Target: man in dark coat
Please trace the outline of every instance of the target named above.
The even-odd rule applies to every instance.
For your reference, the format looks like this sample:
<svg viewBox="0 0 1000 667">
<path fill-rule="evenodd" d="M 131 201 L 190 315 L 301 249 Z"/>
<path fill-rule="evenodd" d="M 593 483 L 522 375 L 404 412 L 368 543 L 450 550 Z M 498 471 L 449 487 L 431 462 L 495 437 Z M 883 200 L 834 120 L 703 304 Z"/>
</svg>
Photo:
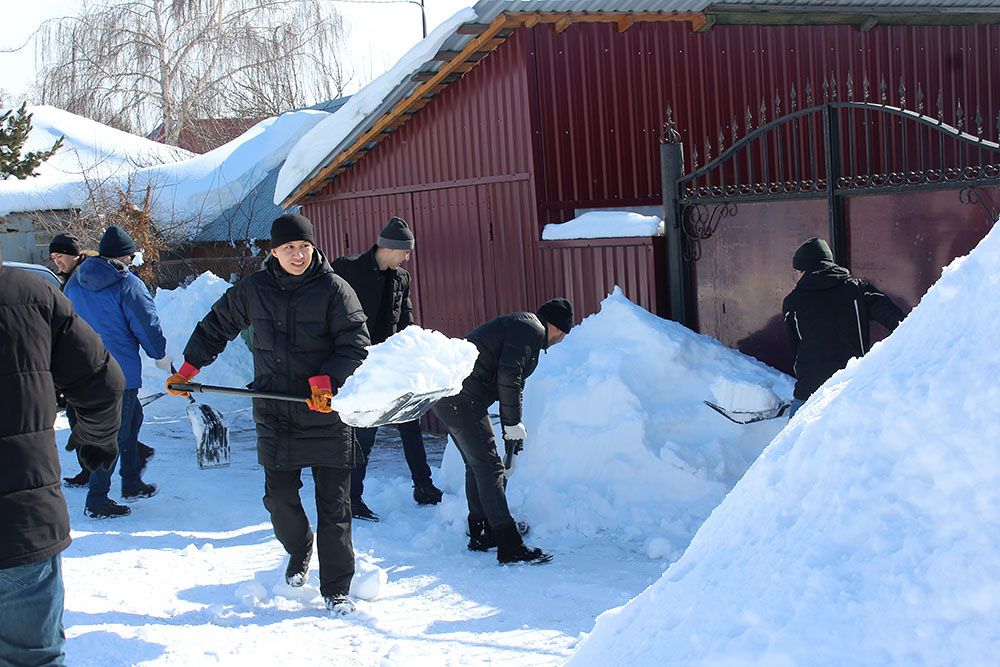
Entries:
<svg viewBox="0 0 1000 667">
<path fill-rule="evenodd" d="M 382 343 L 394 334 L 413 323 L 409 273 L 401 266 L 409 258 L 415 242 L 414 236 L 405 221 L 398 217 L 392 217 L 380 233 L 376 244 L 363 254 L 336 259 L 332 264 L 334 271 L 348 282 L 356 292 L 366 315 L 372 345 Z M 433 484 L 419 421 L 413 421 L 396 425 L 403 445 L 404 456 L 410 470 L 414 488 L 413 497 L 418 504 L 437 504 L 442 499 L 442 492 Z M 363 454 L 352 472 L 351 489 L 352 515 L 356 518 L 378 522 L 379 516 L 369 508 L 362 498 L 368 460 L 376 439 L 378 428 L 356 428 L 355 433 Z"/>
<path fill-rule="evenodd" d="M 483 552 L 496 545 L 499 563 L 533 562 L 544 563 L 552 558 L 537 548 L 527 547 L 509 510 L 505 495 L 505 467 L 497 451 L 492 427 L 486 411 L 497 400 L 500 404 L 500 416 L 504 440 L 516 443 L 523 441 L 527 434 L 521 419 L 524 382 L 536 368 L 540 351 L 560 342 L 573 327 L 573 310 L 569 301 L 559 298 L 545 302 L 536 313 L 519 312 L 499 317 L 480 326 L 467 335 L 466 339 L 476 345 L 479 353 L 472 372 L 457 395 L 443 399 L 434 406 L 434 413 L 445 426 L 466 463 L 466 492 L 469 511 L 468 522 L 470 539 L 468 549 Z"/>
<path fill-rule="evenodd" d="M 45 281 L 22 270 L 4 268 L 0 260 L 0 422 L 0 560 L 0 665 L 63 665 L 63 589 L 60 554 L 70 543 L 69 515 L 60 485 L 60 470 L 53 429 L 56 414 L 55 393 L 58 388 L 78 413 L 77 424 L 66 447 L 76 450 L 80 463 L 89 468 L 113 465 L 118 453 L 116 442 L 124 380 L 120 366 L 109 355 L 98 335 L 74 313 L 70 301 Z"/>
<path fill-rule="evenodd" d="M 875 320 L 892 332 L 905 315 L 892 300 L 866 280 L 852 277 L 847 269 L 836 264 L 828 244 L 820 238 L 810 238 L 798 248 L 793 257 L 793 267 L 799 276 L 796 286 L 783 302 L 784 321 L 792 349 L 796 381 L 791 415 L 828 379 L 837 371 L 845 367 L 851 358 L 863 356 L 870 348 L 870 321 Z"/>
<path fill-rule="evenodd" d="M 353 433 L 330 407 L 333 394 L 362 363 L 369 342 L 364 313 L 352 288 L 332 268 L 316 247 L 312 223 L 302 215 L 284 215 L 272 222 L 270 255 L 262 269 L 229 288 L 195 329 L 184 351 L 184 365 L 167 382 L 169 393 L 179 394 L 168 385 L 188 382 L 249 325 L 253 323 L 254 390 L 299 395 L 311 393 L 311 399 L 301 403 L 254 398 L 253 414 L 256 425 L 258 460 L 265 470 L 265 504 L 277 538 L 289 555 L 285 576 L 289 586 L 301 586 L 305 581 L 315 541 L 299 496 L 302 468 L 311 467 L 315 486 L 318 523 L 316 542 L 318 546 L 320 589 L 328 608 L 344 614 L 354 609 L 348 594 L 354 571 L 349 490 L 350 472 L 355 462 Z"/>
<path fill-rule="evenodd" d="M 153 496 L 157 491 L 156 485 L 146 483 L 141 479 L 142 461 L 139 455 L 138 439 L 143 419 L 143 410 L 137 396 L 142 383 L 139 347 L 165 372 L 170 372 L 171 361 L 166 352 L 166 344 L 152 297 L 145 285 L 128 267 L 137 251 L 134 241 L 124 229 L 114 225 L 105 230 L 99 245 L 99 256 L 81 263 L 65 285 L 64 292 L 80 315 L 101 337 L 108 350 L 121 367 L 126 379 L 126 388 L 122 400 L 121 428 L 119 434 L 121 493 L 126 502 Z M 93 518 L 113 518 L 130 515 L 130 509 L 109 499 L 113 469 L 97 470 L 90 475 L 85 510 L 86 515 Z"/>
</svg>

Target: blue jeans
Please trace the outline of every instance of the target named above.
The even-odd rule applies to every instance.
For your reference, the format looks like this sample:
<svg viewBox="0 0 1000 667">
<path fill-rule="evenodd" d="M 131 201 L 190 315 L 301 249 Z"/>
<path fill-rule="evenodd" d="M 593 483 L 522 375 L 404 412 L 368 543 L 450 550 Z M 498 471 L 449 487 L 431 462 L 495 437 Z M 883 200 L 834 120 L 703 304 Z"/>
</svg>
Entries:
<svg viewBox="0 0 1000 667">
<path fill-rule="evenodd" d="M 426 453 L 419 421 L 415 420 L 410 422 L 394 425 L 398 430 L 402 444 L 405 458 L 409 468 L 414 485 L 420 486 L 431 482 L 431 472 L 427 462 Z M 378 427 L 374 428 L 355 428 L 354 431 L 363 454 L 363 459 L 358 461 L 352 471 L 351 478 L 351 498 L 360 498 L 363 492 L 368 460 L 375 443 Z"/>
<path fill-rule="evenodd" d="M 790 420 L 798 410 L 804 405 L 805 401 L 795 398 L 792 399 L 789 415 Z"/>
<path fill-rule="evenodd" d="M 42 562 L 0 570 L 0 664 L 22 666 L 65 665 L 63 647 L 65 639 L 62 622 L 64 597 L 64 591 L 61 570 L 61 557 L 57 555 Z"/>
<path fill-rule="evenodd" d="M 138 453 L 138 434 L 143 421 L 143 411 L 138 399 L 138 389 L 126 389 L 123 394 L 121 412 L 121 425 L 117 440 L 119 450 L 120 472 L 122 479 L 122 491 L 123 495 L 131 491 L 136 491 L 142 482 L 140 478 L 140 459 Z M 109 471 L 99 468 L 91 473 L 86 504 L 87 508 L 94 509 L 101 507 L 109 502 L 108 494 L 110 490 L 114 466 Z"/>
</svg>

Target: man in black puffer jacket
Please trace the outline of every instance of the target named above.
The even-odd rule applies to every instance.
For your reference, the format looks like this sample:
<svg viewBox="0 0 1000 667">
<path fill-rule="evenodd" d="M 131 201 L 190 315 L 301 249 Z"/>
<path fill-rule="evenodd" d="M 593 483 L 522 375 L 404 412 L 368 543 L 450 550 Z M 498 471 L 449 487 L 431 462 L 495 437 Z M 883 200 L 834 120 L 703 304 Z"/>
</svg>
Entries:
<svg viewBox="0 0 1000 667">
<path fill-rule="evenodd" d="M 367 324 L 373 345 L 381 343 L 413 323 L 409 273 L 401 265 L 409 259 L 415 243 L 414 236 L 405 221 L 393 216 L 379 234 L 376 245 L 363 254 L 335 259 L 332 264 L 333 270 L 353 287 L 359 298 L 367 318 Z M 419 420 L 396 425 L 402 444 L 405 458 L 411 473 L 414 500 L 421 505 L 437 504 L 442 498 L 442 492 L 433 484 Z M 376 440 L 378 428 L 356 428 L 355 433 L 362 451 L 362 456 L 352 472 L 351 493 L 352 511 L 353 517 L 378 522 L 379 516 L 369 508 L 362 498 L 368 460 Z"/>
<path fill-rule="evenodd" d="M 895 303 L 866 280 L 852 277 L 847 269 L 834 263 L 831 250 L 823 239 L 813 238 L 803 243 L 793 255 L 793 267 L 800 277 L 796 286 L 783 302 L 784 321 L 793 353 L 796 381 L 791 415 L 832 375 L 846 366 L 851 358 L 863 356 L 870 348 L 870 320 L 874 319 L 892 332 L 905 316 Z"/>
<path fill-rule="evenodd" d="M 68 299 L 43 280 L 19 269 L 4 268 L 0 261 L 0 406 L 0 456 L 4 457 L 0 470 L 0 665 L 63 664 L 63 590 L 60 553 L 71 543 L 67 506 L 61 490 L 60 469 L 53 429 L 56 414 L 55 391 L 60 390 L 77 413 L 77 421 L 67 447 L 76 451 L 81 464 L 91 470 L 99 466 L 110 468 L 116 460 L 121 398 L 126 381 L 119 366 L 108 353 L 99 337 L 74 311 Z"/>
<path fill-rule="evenodd" d="M 258 460 L 265 470 L 264 506 L 269 510 L 275 535 L 290 556 L 285 577 L 289 585 L 300 586 L 305 582 L 315 540 L 299 497 L 302 469 L 311 466 L 316 489 L 320 590 L 329 609 L 343 613 L 354 610 L 348 594 L 354 571 L 349 490 L 351 468 L 355 461 L 353 432 L 329 406 L 333 394 L 362 363 L 369 341 L 363 310 L 352 288 L 334 272 L 320 251 L 314 247 L 313 225 L 301 215 L 284 215 L 273 221 L 271 235 L 272 252 L 263 269 L 234 285 L 214 304 L 210 313 L 198 324 L 184 350 L 185 364 L 166 383 L 171 384 L 188 382 L 249 325 L 253 325 L 254 390 L 299 395 L 312 394 L 307 404 L 254 398 L 253 413 L 258 435 Z"/>
<path fill-rule="evenodd" d="M 573 327 L 573 310 L 569 301 L 559 298 L 542 304 L 537 313 L 519 312 L 499 317 L 480 326 L 467 335 L 466 339 L 476 345 L 479 353 L 472 372 L 458 395 L 440 400 L 432 410 L 445 426 L 460 452 L 466 465 L 466 491 L 469 513 L 469 550 L 483 551 L 497 545 L 497 559 L 502 564 L 521 562 L 549 562 L 551 555 L 525 545 L 509 510 L 505 495 L 505 466 L 498 453 L 487 409 L 498 400 L 500 404 L 500 417 L 505 441 L 522 442 L 527 434 L 521 419 L 524 382 L 536 368 L 540 351 L 560 342 Z"/>
</svg>

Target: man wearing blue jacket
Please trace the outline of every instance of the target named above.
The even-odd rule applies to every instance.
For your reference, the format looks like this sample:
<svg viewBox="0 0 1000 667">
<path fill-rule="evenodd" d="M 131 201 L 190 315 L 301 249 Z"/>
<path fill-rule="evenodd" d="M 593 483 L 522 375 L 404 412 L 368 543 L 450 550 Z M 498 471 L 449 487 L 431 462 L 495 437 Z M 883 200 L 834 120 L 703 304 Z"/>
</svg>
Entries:
<svg viewBox="0 0 1000 667">
<path fill-rule="evenodd" d="M 66 285 L 64 291 L 78 313 L 100 336 L 105 346 L 124 371 L 126 383 L 121 405 L 121 426 L 118 437 L 120 457 L 121 495 L 127 501 L 151 497 L 156 493 L 156 485 L 144 483 L 141 478 L 141 465 L 138 449 L 138 434 L 143 421 L 143 411 L 138 399 L 138 391 L 142 386 L 139 347 L 156 362 L 157 366 L 169 373 L 171 361 L 166 354 L 166 344 L 151 295 L 142 281 L 127 269 L 137 251 L 134 241 L 126 231 L 117 226 L 111 226 L 104 232 L 99 247 L 99 256 L 82 263 Z M 91 475 L 84 514 L 93 518 L 110 518 L 130 515 L 130 509 L 114 502 L 108 497 L 114 466 L 109 470 L 97 469 Z"/>
</svg>

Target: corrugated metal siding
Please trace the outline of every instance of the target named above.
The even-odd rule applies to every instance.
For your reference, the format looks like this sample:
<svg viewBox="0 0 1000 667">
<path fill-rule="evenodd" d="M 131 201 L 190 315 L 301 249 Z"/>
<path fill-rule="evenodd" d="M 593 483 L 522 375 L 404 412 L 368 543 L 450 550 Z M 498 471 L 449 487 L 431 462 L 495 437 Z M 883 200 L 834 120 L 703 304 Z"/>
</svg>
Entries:
<svg viewBox="0 0 1000 667">
<path fill-rule="evenodd" d="M 864 33 L 851 26 L 717 26 L 704 33 L 694 33 L 683 23 L 641 23 L 620 34 L 613 24 L 574 24 L 561 34 L 546 25 L 531 29 L 536 54 L 537 96 L 544 102 L 539 121 L 545 168 L 539 176 L 545 218 L 554 209 L 658 202 L 660 197 L 659 164 L 656 146 L 668 103 L 672 106 L 689 161 L 696 145 L 704 163 L 704 141 L 723 130 L 728 146 L 734 114 L 743 135 L 747 110 L 757 124 L 762 100 L 766 100 L 768 118 L 773 118 L 773 99 L 777 93 L 787 111 L 790 86 L 794 84 L 802 107 L 806 80 L 811 82 L 818 100 L 824 75 L 835 73 L 845 96 L 845 76 L 851 72 L 855 82 L 855 99 L 860 99 L 864 73 L 872 82 L 872 96 L 877 98 L 880 78 L 884 75 L 893 101 L 902 76 L 912 106 L 918 84 L 923 88 L 926 108 L 933 111 L 939 86 L 944 96 L 946 122 L 953 122 L 955 104 L 961 100 L 969 125 L 977 108 L 992 119 L 985 135 L 996 138 L 995 115 L 1000 109 L 1000 26 L 876 27 Z"/>
</svg>

